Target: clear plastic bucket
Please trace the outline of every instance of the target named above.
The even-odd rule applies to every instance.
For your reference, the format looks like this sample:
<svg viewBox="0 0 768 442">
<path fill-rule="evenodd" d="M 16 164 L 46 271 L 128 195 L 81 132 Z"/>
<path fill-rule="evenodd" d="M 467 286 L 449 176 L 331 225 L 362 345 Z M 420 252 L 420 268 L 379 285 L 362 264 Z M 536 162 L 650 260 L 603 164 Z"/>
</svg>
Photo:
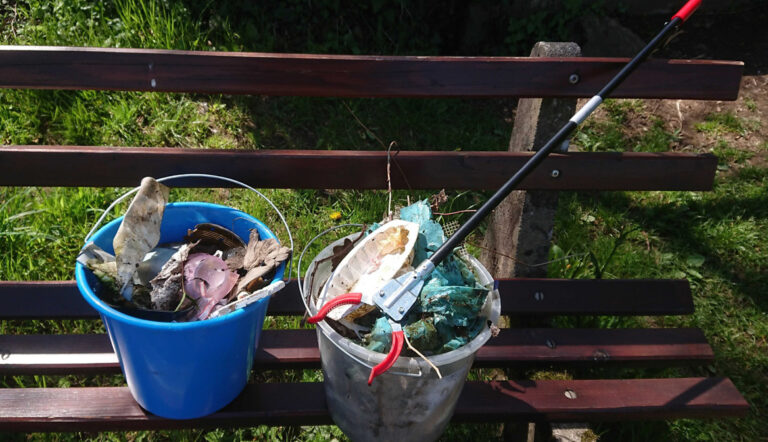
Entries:
<svg viewBox="0 0 768 442">
<path fill-rule="evenodd" d="M 109 306 L 96 295 L 100 283 L 90 270 L 78 263 L 75 272 L 77 286 L 83 297 L 101 316 L 132 395 L 143 408 L 159 416 L 176 419 L 188 419 L 200 417 L 217 411 L 229 403 L 242 391 L 248 379 L 268 306 L 269 296 L 226 315 L 202 321 L 177 323 L 151 321 L 124 314 Z M 188 230 L 200 223 L 214 223 L 228 228 L 247 243 L 251 229 L 257 229 L 261 239 L 276 238 L 275 234 L 259 220 L 244 212 L 221 205 L 199 202 L 167 203 L 161 225 L 160 244 L 182 241 Z M 105 225 L 88 238 L 107 252 L 114 253 L 112 243 L 121 221 L 122 217 Z M 272 283 L 280 281 L 285 271 L 285 261 L 277 270 Z"/>
<path fill-rule="evenodd" d="M 334 421 L 345 434 L 355 441 L 379 440 L 408 441 L 428 441 L 437 439 L 449 422 L 477 350 L 490 338 L 491 332 L 488 327 L 466 345 L 454 351 L 428 357 L 441 371 L 442 380 L 422 358 L 400 357 L 392 368 L 384 374 L 377 377 L 371 386 L 366 385 L 371 368 L 383 360 L 386 355 L 368 350 L 341 336 L 322 320 L 316 327 L 324 377 L 324 384 L 329 410 Z M 342 244 L 344 237 L 322 250 L 309 265 L 303 281 L 303 292 L 309 299 L 306 304 L 311 316 L 317 312 L 312 299 L 330 275 L 330 260 L 322 261 L 332 254 L 332 247 Z M 490 290 L 481 314 L 495 324 L 498 320 L 500 309 L 500 298 L 497 290 Z M 470 257 L 470 263 L 480 283 L 490 285 L 494 281 L 487 270 L 476 260 Z M 354 240 L 357 234 L 346 237 Z"/>
</svg>

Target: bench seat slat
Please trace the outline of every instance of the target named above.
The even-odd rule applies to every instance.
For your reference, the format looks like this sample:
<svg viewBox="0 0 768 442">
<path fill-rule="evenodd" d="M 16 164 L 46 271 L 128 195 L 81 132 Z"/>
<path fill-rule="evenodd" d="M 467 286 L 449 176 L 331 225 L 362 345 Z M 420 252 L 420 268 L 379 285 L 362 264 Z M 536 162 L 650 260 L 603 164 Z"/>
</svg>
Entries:
<svg viewBox="0 0 768 442">
<path fill-rule="evenodd" d="M 0 186 L 136 186 L 144 176 L 158 177 L 184 173 L 206 173 L 226 176 L 259 188 L 354 189 L 385 189 L 386 151 L 228 150 L 165 148 L 126 148 L 83 146 L 8 146 L 0 149 Z M 520 189 L 553 190 L 711 190 L 718 160 L 711 154 L 665 153 L 575 152 L 562 154 L 553 154 L 521 184 Z M 455 189 L 496 190 L 531 157 L 531 152 L 476 151 L 472 152 L 404 151 L 395 155 L 398 168 L 393 168 L 392 187 L 396 189 Z M 221 181 L 190 180 L 173 182 L 173 186 L 228 186 Z M 557 179 L 551 178 L 551 171 L 557 169 L 560 173 Z"/>
<path fill-rule="evenodd" d="M 528 418 L 532 420 L 563 421 L 577 422 L 586 421 L 665 419 L 717 416 L 744 416 L 748 409 L 748 404 L 729 379 L 720 377 L 705 378 L 638 379 L 616 380 L 573 380 L 490 382 L 486 383 L 474 382 L 464 389 L 456 410 L 459 420 L 478 421 Z M 576 393 L 576 399 L 569 399 L 564 394 L 567 389 Z"/>
<path fill-rule="evenodd" d="M 480 349 L 475 360 L 475 367 L 497 367 L 526 364 L 555 364 L 632 363 L 655 364 L 707 363 L 713 359 L 713 353 L 702 332 L 694 328 L 667 329 L 573 329 L 528 328 L 524 329 L 502 329 L 499 334 Z M 0 336 L 0 375 L 31 374 L 77 374 L 120 373 L 119 364 L 106 334 L 88 334 L 84 335 L 12 335 Z M 320 368 L 320 355 L 314 329 L 298 330 L 264 330 L 255 357 L 255 367 L 263 369 Z"/>
<path fill-rule="evenodd" d="M 531 279 L 499 279 L 498 285 L 501 296 L 502 314 L 533 316 L 572 315 L 681 315 L 693 313 L 693 301 L 687 280 L 591 280 Z M 0 319 L 97 319 L 99 314 L 80 296 L 74 281 L 0 281 L 0 305 L 4 306 L 0 313 Z M 297 282 L 293 279 L 281 292 L 270 300 L 268 314 L 275 315 L 304 315 L 304 308 L 299 295 Z M 540 300 L 536 293 L 543 294 Z"/>
<path fill-rule="evenodd" d="M 511 420 L 592 421 L 702 417 L 746 414 L 748 405 L 728 378 L 709 378 L 638 379 L 618 380 L 574 380 L 467 382 L 456 407 L 453 421 L 500 421 Z M 170 420 L 151 415 L 140 408 L 126 387 L 58 388 L 0 388 L 0 431 L 86 431 L 151 429 L 272 425 L 306 425 L 331 424 L 322 383 L 268 383 L 264 384 L 249 384 L 237 399 L 221 411 L 200 419 L 190 420 Z M 571 389 L 577 394 L 575 399 L 565 398 L 564 391 Z"/>
<path fill-rule="evenodd" d="M 358 97 L 591 97 L 625 65 L 629 59 L 584 58 L 474 57 L 356 56 L 346 55 L 203 52 L 141 49 L 0 46 L 0 87 L 47 89 L 93 89 L 295 96 Z M 618 97 L 735 100 L 744 63 L 734 61 L 672 60 L 651 59 L 643 63 L 611 96 Z M 573 73 L 580 75 L 580 81 L 572 85 L 568 80 Z"/>
</svg>

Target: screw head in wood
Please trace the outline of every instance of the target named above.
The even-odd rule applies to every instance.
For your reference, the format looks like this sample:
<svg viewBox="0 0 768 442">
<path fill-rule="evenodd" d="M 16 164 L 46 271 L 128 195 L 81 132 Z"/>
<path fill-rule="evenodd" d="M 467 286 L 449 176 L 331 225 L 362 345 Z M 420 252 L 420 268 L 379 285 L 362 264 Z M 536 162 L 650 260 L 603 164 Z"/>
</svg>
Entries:
<svg viewBox="0 0 768 442">
<path fill-rule="evenodd" d="M 560 171 L 557 169 L 553 169 L 550 174 L 552 178 L 558 178 L 560 175 Z"/>
<path fill-rule="evenodd" d="M 580 77 L 579 75 L 574 73 L 569 76 L 569 83 L 574 84 L 578 83 L 580 81 Z"/>
<path fill-rule="evenodd" d="M 564 395 L 569 399 L 575 399 L 578 397 L 575 391 L 571 390 L 572 389 L 568 389 L 564 391 Z"/>
<path fill-rule="evenodd" d="M 537 301 L 542 301 L 544 298 L 544 296 L 543 292 L 539 291 L 538 291 L 534 293 L 534 299 Z"/>
</svg>

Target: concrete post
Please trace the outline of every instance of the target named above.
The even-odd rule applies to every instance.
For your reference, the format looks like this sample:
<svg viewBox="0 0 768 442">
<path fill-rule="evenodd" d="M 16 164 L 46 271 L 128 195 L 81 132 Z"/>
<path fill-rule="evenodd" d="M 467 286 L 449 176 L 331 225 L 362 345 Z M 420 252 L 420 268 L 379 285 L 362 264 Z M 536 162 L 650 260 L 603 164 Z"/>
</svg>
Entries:
<svg viewBox="0 0 768 442">
<path fill-rule="evenodd" d="M 558 198 L 555 191 L 538 191 L 534 192 L 514 191 L 491 214 L 488 228 L 485 235 L 481 260 L 494 277 L 546 277 L 547 265 L 534 265 L 547 261 Z M 539 148 L 564 125 L 575 112 L 576 99 L 547 98 L 543 99 L 519 99 L 509 147 L 509 151 L 527 151 Z M 553 42 L 539 42 L 532 48 L 531 57 L 576 57 L 581 55 L 580 47 L 575 43 Z M 569 78 L 563 78 L 563 82 L 569 82 Z"/>
<path fill-rule="evenodd" d="M 547 265 L 534 265 L 547 261 L 550 248 L 558 197 L 556 191 L 514 191 L 493 212 L 484 238 L 483 251 L 480 259 L 494 277 L 546 277 Z M 535 150 L 544 145 L 570 118 L 576 111 L 576 99 L 519 99 L 508 151 L 528 151 Z M 530 57 L 579 57 L 582 49 L 575 43 L 551 42 L 538 42 L 532 49 Z M 504 423 L 503 436 L 506 440 L 534 440 L 536 433 L 547 433 L 547 440 L 552 434 L 549 425 Z M 563 78 L 562 82 L 568 82 L 570 78 Z"/>
</svg>

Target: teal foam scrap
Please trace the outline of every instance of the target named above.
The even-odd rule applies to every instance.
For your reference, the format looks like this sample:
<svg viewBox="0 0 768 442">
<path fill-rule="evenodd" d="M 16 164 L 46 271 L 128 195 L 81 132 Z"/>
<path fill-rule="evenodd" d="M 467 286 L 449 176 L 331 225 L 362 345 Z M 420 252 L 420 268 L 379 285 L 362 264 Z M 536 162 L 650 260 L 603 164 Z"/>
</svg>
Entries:
<svg viewBox="0 0 768 442">
<path fill-rule="evenodd" d="M 369 350 L 382 353 L 387 353 L 391 345 L 391 339 L 392 329 L 386 317 L 383 316 L 377 319 L 370 334 L 366 335 L 367 342 L 366 347 Z"/>
</svg>

